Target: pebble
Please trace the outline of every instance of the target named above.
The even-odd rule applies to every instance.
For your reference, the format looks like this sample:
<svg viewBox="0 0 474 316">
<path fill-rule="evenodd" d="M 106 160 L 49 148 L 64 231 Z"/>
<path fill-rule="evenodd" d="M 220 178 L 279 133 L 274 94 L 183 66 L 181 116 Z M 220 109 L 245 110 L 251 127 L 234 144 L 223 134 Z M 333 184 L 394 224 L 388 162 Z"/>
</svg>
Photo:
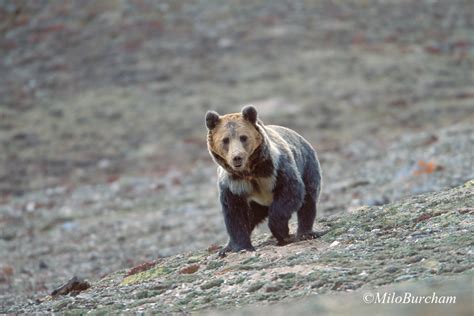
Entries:
<svg viewBox="0 0 474 316">
<path fill-rule="evenodd" d="M 399 269 L 399 268 L 394 266 L 390 266 L 386 268 L 385 271 L 385 272 L 390 273 L 394 273 L 398 271 Z"/>
<path fill-rule="evenodd" d="M 208 289 L 219 286 L 224 282 L 222 279 L 217 279 L 215 280 L 214 280 L 207 282 L 202 285 L 201 284 L 201 289 L 205 290 Z"/>
<path fill-rule="evenodd" d="M 407 280 L 417 277 L 414 275 L 404 275 L 397 277 L 395 280 L 395 282 L 398 282 Z"/>
<path fill-rule="evenodd" d="M 276 292 L 282 289 L 281 286 L 274 284 L 270 284 L 272 285 L 267 285 L 265 288 L 265 292 L 269 293 L 272 292 Z"/>
<path fill-rule="evenodd" d="M 422 256 L 414 256 L 409 258 L 405 261 L 408 263 L 415 263 L 420 261 L 424 259 L 423 258 Z"/>
</svg>

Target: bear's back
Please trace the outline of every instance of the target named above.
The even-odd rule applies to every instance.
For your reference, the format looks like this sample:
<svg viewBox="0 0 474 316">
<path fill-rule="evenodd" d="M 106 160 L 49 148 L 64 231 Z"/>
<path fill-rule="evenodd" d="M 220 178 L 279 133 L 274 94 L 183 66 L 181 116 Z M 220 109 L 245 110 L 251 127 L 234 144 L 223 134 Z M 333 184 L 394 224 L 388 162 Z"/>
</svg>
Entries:
<svg viewBox="0 0 474 316">
<path fill-rule="evenodd" d="M 317 159 L 315 151 L 309 142 L 296 132 L 295 131 L 285 127 L 276 125 L 269 125 L 264 127 L 266 127 L 268 135 L 271 141 L 278 145 L 279 150 L 291 155 L 295 162 L 299 171 L 303 173 L 308 162 L 312 164 L 316 163 Z"/>
</svg>

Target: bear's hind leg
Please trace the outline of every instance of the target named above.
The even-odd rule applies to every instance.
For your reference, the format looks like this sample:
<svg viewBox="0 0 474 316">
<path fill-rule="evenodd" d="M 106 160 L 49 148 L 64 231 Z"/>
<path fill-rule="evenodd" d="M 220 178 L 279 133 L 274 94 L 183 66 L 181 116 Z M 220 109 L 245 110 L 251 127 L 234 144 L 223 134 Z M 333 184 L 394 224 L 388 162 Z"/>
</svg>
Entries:
<svg viewBox="0 0 474 316">
<path fill-rule="evenodd" d="M 319 234 L 313 231 L 313 225 L 316 215 L 316 198 L 312 195 L 307 193 L 305 196 L 304 202 L 300 209 L 298 210 L 297 214 L 298 220 L 297 239 L 301 240 L 312 239 L 319 237 Z"/>
<path fill-rule="evenodd" d="M 320 193 L 321 183 L 321 176 L 319 163 L 315 160 L 307 165 L 303 180 L 305 184 L 305 195 L 303 203 L 301 207 L 297 212 L 298 221 L 297 238 L 298 240 L 313 239 L 319 237 L 324 234 L 313 231 L 313 226 L 317 211 L 317 201 Z"/>
</svg>

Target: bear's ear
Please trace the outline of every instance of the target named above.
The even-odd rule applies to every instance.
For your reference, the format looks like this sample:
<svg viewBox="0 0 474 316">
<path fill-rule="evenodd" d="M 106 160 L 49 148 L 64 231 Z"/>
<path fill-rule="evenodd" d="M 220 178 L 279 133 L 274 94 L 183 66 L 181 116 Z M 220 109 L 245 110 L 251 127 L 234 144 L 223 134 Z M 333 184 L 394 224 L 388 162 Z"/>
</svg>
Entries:
<svg viewBox="0 0 474 316">
<path fill-rule="evenodd" d="M 215 128 L 219 120 L 219 115 L 217 112 L 213 111 L 208 111 L 206 114 L 205 118 L 206 122 L 206 125 L 209 130 L 211 130 Z"/>
<path fill-rule="evenodd" d="M 243 118 L 247 120 L 253 124 L 256 124 L 257 120 L 257 112 L 256 108 L 252 105 L 248 105 L 244 107 L 243 106 L 242 112 Z"/>
</svg>

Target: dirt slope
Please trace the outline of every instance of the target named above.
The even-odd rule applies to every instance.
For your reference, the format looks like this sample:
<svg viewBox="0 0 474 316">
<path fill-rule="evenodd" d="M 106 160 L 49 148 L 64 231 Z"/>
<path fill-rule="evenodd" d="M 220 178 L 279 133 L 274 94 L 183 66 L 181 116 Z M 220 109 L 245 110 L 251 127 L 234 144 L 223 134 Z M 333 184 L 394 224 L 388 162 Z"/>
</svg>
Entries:
<svg viewBox="0 0 474 316">
<path fill-rule="evenodd" d="M 93 282 L 113 273 L 148 261 L 179 260 L 174 256 L 225 242 L 226 235 L 217 200 L 215 168 L 206 150 L 203 116 L 209 108 L 224 113 L 238 111 L 243 103 L 255 103 L 264 122 L 293 128 L 310 141 L 318 151 L 324 174 L 324 187 L 317 216 L 323 226 L 333 214 L 347 214 L 363 206 L 378 207 L 423 193 L 444 191 L 474 179 L 474 8 L 469 0 L 429 1 L 239 1 L 239 5 L 215 0 L 190 1 L 59 1 L 0 1 L 0 311 L 44 309 L 72 298 L 30 306 L 76 274 Z M 318 242 L 288 246 L 289 258 L 312 247 L 325 254 L 333 240 L 328 236 Z M 471 251 L 457 257 L 456 267 L 471 259 Z M 203 302 L 183 307 L 189 309 L 205 307 Z M 266 231 L 264 224 L 255 235 L 258 240 Z M 109 291 L 133 291 L 133 287 L 113 288 Z M 251 254 L 236 255 L 237 265 Z M 251 295 L 270 295 L 260 288 Z M 439 234 L 452 231 L 448 224 Z M 114 280 L 122 282 L 123 271 Z M 323 288 L 334 282 L 331 276 Z"/>
<path fill-rule="evenodd" d="M 474 182 L 470 181 L 462 186 L 451 190 L 412 197 L 396 203 L 373 207 L 363 207 L 351 213 L 321 220 L 318 228 L 330 231 L 320 239 L 294 243 L 280 248 L 264 234 L 256 236 L 257 251 L 231 254 L 221 260 L 217 255 L 214 248 L 167 257 L 131 270 L 116 272 L 94 283 L 91 288 L 73 297 L 43 297 L 34 302 L 4 308 L 3 312 L 20 312 L 47 311 L 80 313 L 92 310 L 99 313 L 126 312 L 188 312 L 205 309 L 228 309 L 252 304 L 252 308 L 274 302 L 289 301 L 291 305 L 280 305 L 280 308 L 291 308 L 293 299 L 315 294 L 323 295 L 319 300 L 326 300 L 326 296 L 337 292 L 366 291 L 408 280 L 418 280 L 442 276 L 464 275 L 454 280 L 463 290 L 454 292 L 460 295 L 456 309 L 468 311 L 471 302 L 464 290 L 473 290 L 469 285 L 472 280 L 472 236 L 474 228 Z M 354 293 L 351 304 L 357 304 Z M 326 303 L 333 299 L 328 296 Z"/>
</svg>

